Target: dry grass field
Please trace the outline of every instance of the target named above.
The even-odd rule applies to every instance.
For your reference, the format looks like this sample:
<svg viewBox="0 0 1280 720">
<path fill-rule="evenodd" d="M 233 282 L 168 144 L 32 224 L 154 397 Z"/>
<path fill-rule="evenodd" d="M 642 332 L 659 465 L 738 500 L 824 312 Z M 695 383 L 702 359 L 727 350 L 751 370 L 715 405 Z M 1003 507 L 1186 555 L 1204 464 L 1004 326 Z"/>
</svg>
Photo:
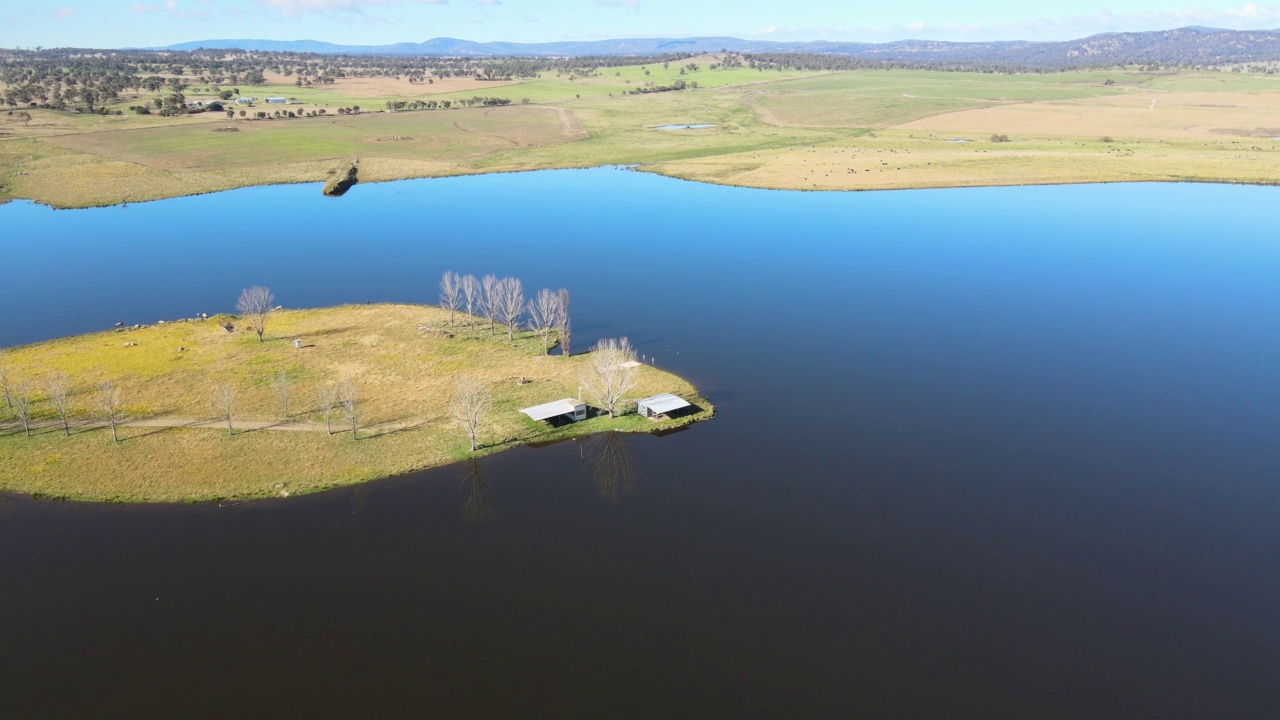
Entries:
<svg viewBox="0 0 1280 720">
<path fill-rule="evenodd" d="M 1112 96 L 1069 100 L 1020 103 L 938 114 L 897 125 L 900 129 L 965 134 L 1001 133 L 1043 136 L 1118 137 L 1174 139 L 1219 139 L 1226 136 L 1271 138 L 1280 135 L 1280 93 L 1202 92 L 1143 92 Z"/>
<path fill-rule="evenodd" d="M 428 306 L 362 305 L 326 309 L 283 311 L 269 315 L 265 343 L 241 328 L 229 334 L 221 325 L 239 320 L 225 316 L 68 338 L 7 350 L 0 357 L 14 386 L 25 380 L 33 385 L 39 421 L 46 423 L 57 419 L 40 388 L 51 372 L 66 372 L 73 381 L 71 405 L 78 423 L 97 419 L 96 384 L 109 378 L 121 386 L 129 418 L 217 418 L 212 395 L 223 382 L 236 389 L 237 420 L 285 422 L 309 428 L 305 432 L 241 431 L 230 437 L 224 429 L 125 427 L 121 444 L 113 445 L 108 428 L 84 426 L 65 437 L 60 427 L 41 427 L 31 439 L 14 427 L 12 414 L 0 409 L 0 489 L 91 500 L 167 501 L 294 494 L 453 462 L 469 456 L 465 434 L 450 420 L 447 408 L 455 378 L 466 374 L 479 380 L 494 394 L 495 406 L 480 432 L 485 453 L 520 444 L 610 429 L 644 431 L 672 425 L 631 416 L 595 418 L 557 430 L 531 422 L 516 410 L 577 394 L 586 356 L 543 356 L 541 339 L 526 331 L 509 343 L 503 330 L 492 336 L 487 326 L 450 326 L 447 311 Z M 358 382 L 360 439 L 353 440 L 344 415 L 335 412 L 333 437 L 324 432 L 316 402 L 321 387 L 350 378 Z M 632 398 L 674 391 L 704 408 L 695 418 L 709 417 L 712 408 L 686 380 L 643 365 Z M 291 416 L 284 421 L 271 380 L 282 372 L 290 379 Z"/>
</svg>

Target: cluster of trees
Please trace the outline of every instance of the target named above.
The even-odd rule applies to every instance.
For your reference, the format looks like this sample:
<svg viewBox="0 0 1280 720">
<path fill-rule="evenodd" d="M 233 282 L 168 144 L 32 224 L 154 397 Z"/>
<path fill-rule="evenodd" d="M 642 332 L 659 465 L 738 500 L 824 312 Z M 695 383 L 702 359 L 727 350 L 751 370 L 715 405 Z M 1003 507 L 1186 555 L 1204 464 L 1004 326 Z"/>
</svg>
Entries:
<svg viewBox="0 0 1280 720">
<path fill-rule="evenodd" d="M 390 77 L 416 83 L 432 83 L 437 79 L 461 77 L 487 81 L 503 81 L 538 78 L 547 73 L 574 78 L 599 75 L 600 69 L 653 62 L 680 62 L 693 56 L 687 53 L 658 56 L 609 56 L 525 58 L 486 58 L 411 56 L 353 55 L 231 50 L 156 51 L 140 50 L 99 50 L 64 48 L 25 50 L 0 49 L 0 100 L 10 107 L 65 109 L 95 112 L 131 93 L 136 97 L 142 92 L 181 94 L 195 84 L 213 87 L 266 84 L 268 73 L 290 78 L 299 87 L 330 84 L 341 78 Z"/>
<path fill-rule="evenodd" d="M 0 389 L 5 407 L 14 415 L 26 437 L 32 437 L 33 424 L 43 402 L 56 417 L 65 435 L 69 437 L 72 418 L 86 413 L 82 409 L 73 406 L 71 399 L 81 394 L 76 388 L 67 373 L 60 371 L 50 373 L 37 383 L 27 380 L 12 380 L 8 369 L 0 358 Z M 122 390 L 111 380 L 105 380 L 98 383 L 93 394 L 93 409 L 89 413 L 110 427 L 113 442 L 119 443 L 118 427 L 125 420 Z"/>
<path fill-rule="evenodd" d="M 486 107 L 506 106 L 511 104 L 512 100 L 505 98 L 476 96 L 468 99 L 445 100 L 441 101 L 431 100 L 400 101 L 396 100 L 389 100 L 384 103 L 387 110 L 394 112 L 399 111 L 432 110 L 479 106 Z"/>
<path fill-rule="evenodd" d="M 572 327 L 570 313 L 570 294 L 564 287 L 556 291 L 542 289 L 533 298 L 526 301 L 521 280 L 512 277 L 498 278 L 490 273 L 479 279 L 469 274 L 464 276 L 447 270 L 440 281 L 440 305 L 450 311 L 450 327 L 456 327 L 457 314 L 462 311 L 470 328 L 474 328 L 476 319 L 482 318 L 488 321 L 491 335 L 496 334 L 496 326 L 500 323 L 506 328 L 509 341 L 513 341 L 515 332 L 527 318 L 527 328 L 536 333 L 544 340 L 544 352 L 550 353 L 552 333 L 556 334 L 564 356 L 571 355 Z"/>
<path fill-rule="evenodd" d="M 671 85 L 656 85 L 652 83 L 647 83 L 643 86 L 626 91 L 626 93 L 635 95 L 642 94 L 676 91 L 688 89 L 695 89 L 699 86 L 697 81 L 686 82 L 684 79 L 676 79 Z"/>
</svg>

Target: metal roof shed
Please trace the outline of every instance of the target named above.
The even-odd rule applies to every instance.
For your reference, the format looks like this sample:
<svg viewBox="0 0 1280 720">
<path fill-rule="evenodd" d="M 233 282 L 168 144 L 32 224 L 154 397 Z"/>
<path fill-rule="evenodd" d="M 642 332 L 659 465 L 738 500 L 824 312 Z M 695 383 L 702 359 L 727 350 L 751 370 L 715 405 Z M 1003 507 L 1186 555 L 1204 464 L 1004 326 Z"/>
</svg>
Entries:
<svg viewBox="0 0 1280 720">
<path fill-rule="evenodd" d="M 665 393 L 637 401 L 637 412 L 644 417 L 654 417 L 668 414 L 685 408 L 692 407 L 691 403 L 673 394 Z"/>
<path fill-rule="evenodd" d="M 565 419 L 572 421 L 586 419 L 586 405 L 582 402 L 567 398 L 519 410 L 535 421 L 553 420 L 565 416 Z"/>
</svg>

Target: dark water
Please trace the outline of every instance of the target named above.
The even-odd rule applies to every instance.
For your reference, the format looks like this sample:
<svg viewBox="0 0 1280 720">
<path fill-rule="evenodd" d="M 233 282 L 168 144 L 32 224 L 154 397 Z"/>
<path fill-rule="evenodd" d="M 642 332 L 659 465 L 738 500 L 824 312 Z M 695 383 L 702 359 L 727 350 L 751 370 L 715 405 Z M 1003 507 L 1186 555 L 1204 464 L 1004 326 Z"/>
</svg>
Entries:
<svg viewBox="0 0 1280 720">
<path fill-rule="evenodd" d="M 232 307 L 239 288 L 265 282 L 290 307 L 370 300 L 433 302 L 442 270 L 521 275 L 527 287 L 572 288 L 579 345 L 625 332 L 649 355 L 699 384 L 721 409 L 717 420 L 668 437 L 565 443 L 314 496 L 236 506 L 118 507 L 0 500 L 0 685 L 6 714 L 368 715 L 626 717 L 692 716 L 1069 718 L 1278 717 L 1280 709 L 1280 267 L 1280 189 L 1226 186 L 1134 185 L 834 194 L 764 192 L 689 184 L 626 171 L 594 170 L 363 185 L 334 201 L 312 186 L 266 188 L 102 210 L 56 212 L 22 203 L 1 207 L 0 345 Z"/>
</svg>

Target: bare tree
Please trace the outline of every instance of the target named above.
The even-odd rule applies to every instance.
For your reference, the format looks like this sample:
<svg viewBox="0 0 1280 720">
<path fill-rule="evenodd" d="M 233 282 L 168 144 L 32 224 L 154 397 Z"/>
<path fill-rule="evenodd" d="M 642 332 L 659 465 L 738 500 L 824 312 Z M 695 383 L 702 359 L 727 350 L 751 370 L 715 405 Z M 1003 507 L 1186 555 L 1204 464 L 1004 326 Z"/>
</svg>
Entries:
<svg viewBox="0 0 1280 720">
<path fill-rule="evenodd" d="M 30 393 L 30 384 L 23 380 L 11 389 L 12 406 L 16 416 L 20 422 L 27 437 L 31 437 L 31 415 L 33 402 Z"/>
<path fill-rule="evenodd" d="M 112 433 L 113 442 L 119 444 L 118 427 L 124 419 L 124 407 L 122 397 L 122 391 L 112 380 L 107 380 L 100 383 L 98 389 L 98 397 L 99 405 L 109 423 Z"/>
<path fill-rule="evenodd" d="M 4 364 L 2 355 L 0 357 L 0 391 L 2 391 L 4 396 L 6 407 L 12 408 L 13 406 L 9 377 L 8 367 Z"/>
<path fill-rule="evenodd" d="M 462 478 L 461 487 L 466 493 L 464 501 L 464 518 L 470 522 L 484 522 L 492 519 L 494 515 L 491 497 L 492 493 L 489 485 L 483 481 L 477 459 L 473 458 L 469 464 L 467 472 Z"/>
<path fill-rule="evenodd" d="M 287 421 L 290 416 L 290 391 L 292 382 L 285 371 L 281 370 L 274 375 L 271 380 L 271 387 L 277 398 L 280 407 L 281 419 Z"/>
<path fill-rule="evenodd" d="M 461 286 L 465 308 L 468 316 L 468 326 L 474 328 L 474 321 L 476 312 L 483 304 L 483 298 L 481 285 L 474 275 L 468 274 L 461 279 Z"/>
<path fill-rule="evenodd" d="M 558 316 L 559 306 L 556 294 L 548 289 L 542 289 L 528 303 L 529 329 L 539 334 L 544 342 L 544 354 L 548 354 L 550 347 L 550 337 L 559 321 Z"/>
<path fill-rule="evenodd" d="M 234 434 L 234 421 L 236 397 L 236 390 L 230 383 L 224 382 L 218 385 L 212 396 L 212 403 L 218 418 L 226 422 L 229 436 Z"/>
<path fill-rule="evenodd" d="M 237 302 L 237 309 L 240 314 L 247 319 L 249 325 L 257 334 L 260 342 L 263 341 L 266 317 L 272 310 L 275 299 L 269 288 L 258 286 L 253 287 L 243 290 Z"/>
<path fill-rule="evenodd" d="M 493 405 L 493 396 L 482 383 L 468 376 L 459 376 L 455 382 L 450 407 L 450 417 L 465 430 L 469 438 L 471 452 L 476 452 L 478 428 Z"/>
<path fill-rule="evenodd" d="M 570 304 L 570 295 L 567 289 L 562 288 L 557 291 L 556 297 L 558 306 L 557 315 L 557 332 L 561 346 L 562 355 L 566 357 L 571 356 L 571 344 L 572 334 L 571 319 L 569 310 Z"/>
<path fill-rule="evenodd" d="M 614 504 L 634 491 L 636 471 L 636 464 L 630 449 L 626 444 L 622 432 L 607 432 L 588 442 L 589 455 L 593 478 L 602 497 Z"/>
<path fill-rule="evenodd" d="M 507 327 L 509 343 L 514 341 L 514 332 L 525 309 L 525 298 L 521 281 L 517 278 L 508 277 L 502 279 L 498 282 L 496 299 L 498 304 L 495 316 Z"/>
<path fill-rule="evenodd" d="M 463 303 L 463 295 L 462 278 L 457 274 L 451 271 L 446 271 L 441 280 L 440 287 L 441 291 L 440 298 L 442 307 L 448 308 L 450 312 L 450 327 L 454 326 L 455 313 Z"/>
<path fill-rule="evenodd" d="M 326 384 L 320 388 L 317 398 L 320 410 L 324 419 L 327 433 L 332 436 L 331 420 L 337 403 L 337 389 L 331 384 Z"/>
<path fill-rule="evenodd" d="M 46 386 L 50 403 L 54 408 L 60 419 L 66 436 L 70 436 L 69 427 L 69 378 L 65 372 L 55 372 L 46 379 Z"/>
<path fill-rule="evenodd" d="M 358 438 L 357 434 L 358 424 L 358 394 L 356 385 L 353 379 L 348 378 L 341 383 L 338 388 L 338 398 L 341 405 L 350 422 L 353 440 Z"/>
<path fill-rule="evenodd" d="M 484 316 L 489 322 L 491 335 L 496 335 L 496 319 L 500 305 L 499 296 L 501 291 L 500 282 L 493 274 L 487 274 L 482 278 L 481 283 L 483 291 L 481 305 L 481 310 Z"/>
<path fill-rule="evenodd" d="M 624 337 L 619 339 L 602 339 L 591 349 L 589 366 L 582 373 L 582 384 L 594 402 L 608 412 L 611 418 L 616 417 L 626 394 L 634 383 L 637 372 L 636 354 L 628 339 Z"/>
</svg>

